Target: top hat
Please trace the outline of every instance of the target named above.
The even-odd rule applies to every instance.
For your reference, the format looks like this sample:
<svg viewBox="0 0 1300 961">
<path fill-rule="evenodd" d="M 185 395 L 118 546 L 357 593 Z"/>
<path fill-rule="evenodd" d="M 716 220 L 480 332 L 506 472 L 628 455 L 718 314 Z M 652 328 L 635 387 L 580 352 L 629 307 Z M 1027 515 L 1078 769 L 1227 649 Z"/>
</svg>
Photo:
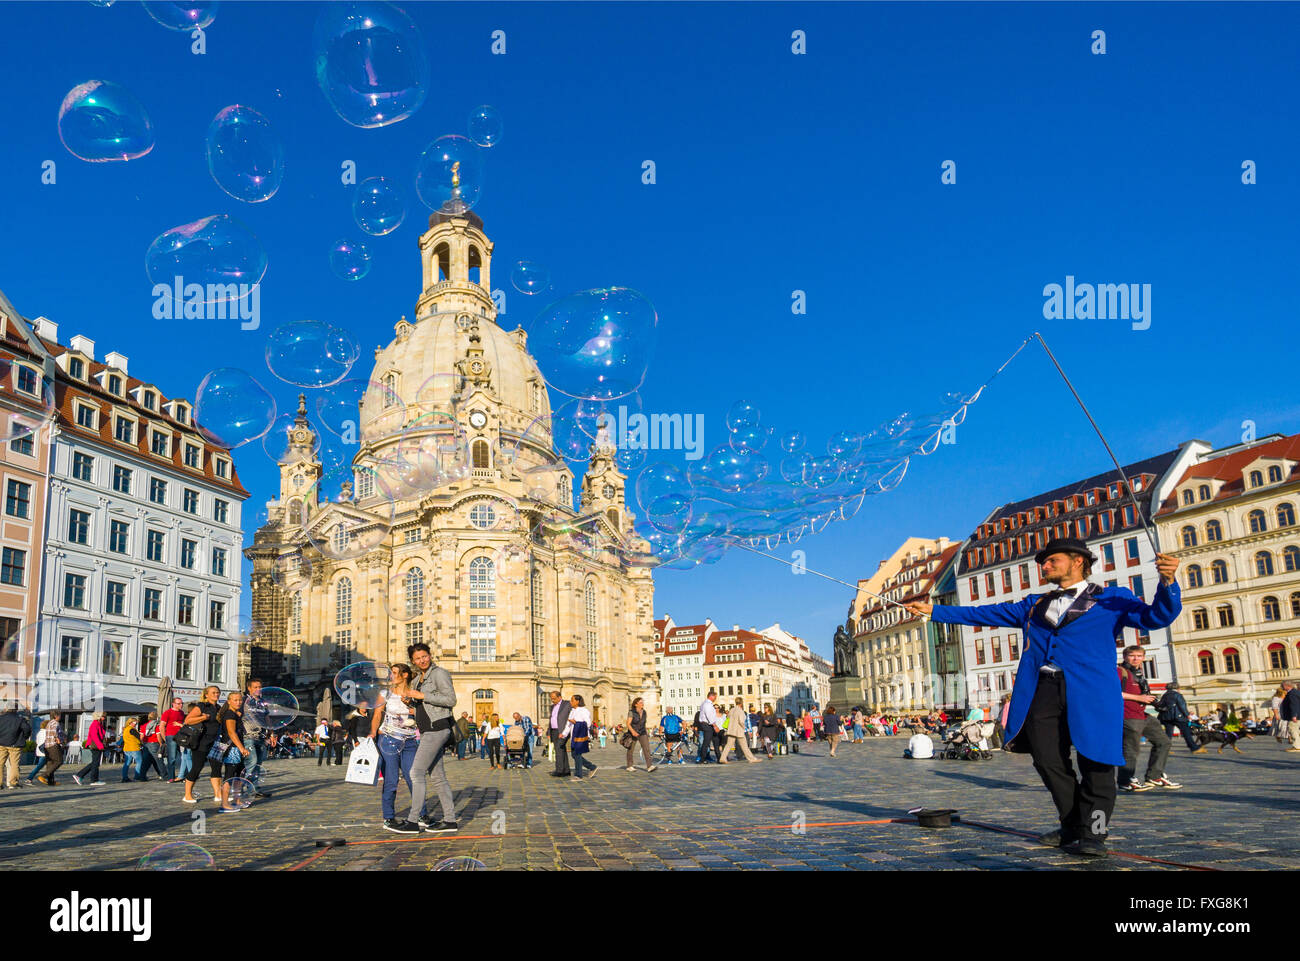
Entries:
<svg viewBox="0 0 1300 961">
<path fill-rule="evenodd" d="M 1054 538 L 1049 540 L 1046 546 L 1035 555 L 1035 562 L 1041 565 L 1046 558 L 1054 553 L 1072 553 L 1082 556 L 1095 564 L 1097 559 L 1082 540 L 1075 538 Z"/>
</svg>

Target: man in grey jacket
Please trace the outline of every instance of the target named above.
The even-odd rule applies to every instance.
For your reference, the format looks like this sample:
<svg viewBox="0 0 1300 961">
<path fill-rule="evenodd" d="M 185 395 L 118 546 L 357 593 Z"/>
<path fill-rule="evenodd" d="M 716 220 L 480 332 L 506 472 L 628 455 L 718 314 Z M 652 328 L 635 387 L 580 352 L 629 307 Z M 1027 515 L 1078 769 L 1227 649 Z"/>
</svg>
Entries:
<svg viewBox="0 0 1300 961">
<path fill-rule="evenodd" d="M 418 725 L 421 731 L 416 753 L 411 766 L 411 809 L 407 821 L 415 821 L 418 812 L 420 824 L 432 833 L 454 833 L 458 829 L 452 792 L 445 772 L 444 759 L 445 750 L 452 738 L 452 711 L 457 700 L 449 671 L 433 664 L 430 647 L 422 642 L 408 647 L 408 656 L 417 673 L 411 684 L 411 697 L 419 706 Z M 428 815 L 426 797 L 426 774 L 431 779 L 441 807 L 441 819 L 436 821 Z"/>
<path fill-rule="evenodd" d="M 550 695 L 551 701 L 551 708 L 548 720 L 548 736 L 555 746 L 555 768 L 551 776 L 560 777 L 567 777 L 571 775 L 568 752 L 568 739 L 562 736 L 567 723 L 571 709 L 571 702 L 563 699 L 559 691 L 552 691 Z"/>
</svg>

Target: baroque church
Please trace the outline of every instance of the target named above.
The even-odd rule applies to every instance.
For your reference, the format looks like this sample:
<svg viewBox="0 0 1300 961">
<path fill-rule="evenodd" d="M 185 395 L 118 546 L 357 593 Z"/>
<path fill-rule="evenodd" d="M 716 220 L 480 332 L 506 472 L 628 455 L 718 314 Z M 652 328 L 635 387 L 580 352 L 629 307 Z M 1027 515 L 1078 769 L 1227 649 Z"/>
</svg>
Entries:
<svg viewBox="0 0 1300 961">
<path fill-rule="evenodd" d="M 372 374 L 357 411 L 358 452 L 339 482 L 317 459 L 318 434 L 302 397 L 280 461 L 280 491 L 245 554 L 252 563 L 252 616 L 256 626 L 246 663 L 252 674 L 294 691 L 306 711 L 331 698 L 336 718 L 350 710 L 332 684 L 339 669 L 355 662 L 405 663 L 407 644 L 423 640 L 453 677 L 458 699 L 455 713 L 547 716 L 550 690 L 582 694 L 597 720 L 614 723 L 640 695 L 652 712 L 658 708 L 649 545 L 635 534 L 614 446 L 603 431 L 597 434 L 576 500 L 571 469 L 552 446 L 549 394 L 522 329 L 502 330 L 490 291 L 491 244 L 476 213 L 453 205 L 433 215 L 419 242 L 424 280 L 413 323 L 402 317 L 388 346 L 376 349 Z"/>
</svg>

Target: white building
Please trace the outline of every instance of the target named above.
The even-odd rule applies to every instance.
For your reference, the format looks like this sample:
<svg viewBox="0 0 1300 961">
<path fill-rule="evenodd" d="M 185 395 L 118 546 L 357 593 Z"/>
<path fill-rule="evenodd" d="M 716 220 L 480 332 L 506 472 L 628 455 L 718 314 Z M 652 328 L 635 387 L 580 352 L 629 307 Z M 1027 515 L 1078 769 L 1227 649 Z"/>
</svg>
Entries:
<svg viewBox="0 0 1300 961">
<path fill-rule="evenodd" d="M 229 451 L 206 441 L 197 429 L 189 401 L 166 398 L 157 387 L 129 376 L 126 357 L 113 352 L 97 363 L 91 340 L 74 336 L 67 347 L 45 342 L 57 364 L 61 403 L 52 436 L 49 498 L 45 521 L 46 554 L 40 602 L 42 619 L 36 672 L 46 708 L 79 708 L 78 690 L 153 708 L 160 678 L 170 677 L 175 695 L 193 701 L 209 682 L 227 691 L 237 686 L 236 653 L 240 636 L 241 550 L 240 510 L 247 493 L 239 483 Z M 57 337 L 56 327 L 38 331 L 44 339 Z M 85 730 L 90 714 L 81 713 L 78 728 Z"/>
<path fill-rule="evenodd" d="M 655 620 L 655 668 L 659 681 L 660 700 L 665 710 L 672 708 L 689 723 L 708 692 L 705 667 L 706 641 L 716 630 L 710 619 L 699 625 L 677 626 L 668 614 L 664 619 Z"/>
</svg>

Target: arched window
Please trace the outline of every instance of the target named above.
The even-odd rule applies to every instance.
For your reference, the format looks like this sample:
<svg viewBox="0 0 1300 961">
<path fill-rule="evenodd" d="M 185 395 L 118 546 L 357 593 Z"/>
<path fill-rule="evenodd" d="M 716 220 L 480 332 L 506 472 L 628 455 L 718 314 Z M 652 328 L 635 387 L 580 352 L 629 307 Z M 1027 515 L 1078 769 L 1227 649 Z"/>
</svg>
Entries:
<svg viewBox="0 0 1300 961">
<path fill-rule="evenodd" d="M 384 376 L 383 383 L 383 390 L 384 408 L 387 409 L 397 406 L 399 402 L 398 387 L 398 376 L 396 372 L 389 372 Z"/>
<path fill-rule="evenodd" d="M 1274 596 L 1267 596 L 1262 599 L 1261 603 L 1263 618 L 1266 621 L 1276 621 L 1281 619 L 1279 599 Z"/>
<path fill-rule="evenodd" d="M 562 474 L 559 479 L 559 492 L 561 503 L 566 507 L 572 507 L 572 498 L 570 482 L 568 475 Z"/>
<path fill-rule="evenodd" d="M 1295 525 L 1295 512 L 1292 504 L 1284 502 L 1276 508 L 1277 525 L 1281 528 Z"/>
<path fill-rule="evenodd" d="M 481 279 L 482 257 L 477 245 L 471 244 L 468 253 L 468 278 L 469 282 L 481 286 Z"/>
<path fill-rule="evenodd" d="M 1212 519 L 1206 522 L 1206 532 L 1207 542 L 1216 542 L 1222 540 L 1222 527 L 1220 521 Z"/>
<path fill-rule="evenodd" d="M 619 518 L 617 510 L 612 508 L 607 511 L 607 518 L 612 527 L 617 531 L 619 530 Z"/>
<path fill-rule="evenodd" d="M 1211 495 L 1211 489 L 1209 485 L 1203 485 L 1198 486 L 1198 497 L 1200 501 L 1205 501 L 1210 499 Z"/>
<path fill-rule="evenodd" d="M 434 263 L 436 263 L 437 277 L 433 279 L 437 282 L 444 281 L 450 279 L 450 249 L 448 244 L 443 243 L 436 246 L 433 252 Z"/>
<path fill-rule="evenodd" d="M 1213 652 L 1206 650 L 1201 650 L 1198 655 L 1199 671 L 1201 675 L 1211 675 L 1215 674 L 1215 664 Z"/>
<path fill-rule="evenodd" d="M 495 565 L 491 559 L 484 557 L 476 557 L 469 564 L 470 590 L 470 608 L 488 609 L 496 607 L 495 588 Z"/>
<path fill-rule="evenodd" d="M 1294 572 L 1300 569 L 1300 548 L 1295 545 L 1288 545 L 1283 551 L 1283 569 L 1288 572 Z"/>
<path fill-rule="evenodd" d="M 1290 596 L 1291 616 L 1294 618 L 1300 618 L 1300 592 L 1293 592 Z"/>
<path fill-rule="evenodd" d="M 1182 503 L 1184 506 L 1194 504 L 1194 492 L 1190 489 L 1182 491 Z"/>
<path fill-rule="evenodd" d="M 597 627 L 597 597 L 595 583 L 589 581 L 586 586 L 585 591 L 585 623 L 587 627 L 592 628 Z"/>
<path fill-rule="evenodd" d="M 1236 648 L 1230 647 L 1225 649 L 1223 653 L 1224 659 L 1224 667 L 1225 673 L 1241 673 L 1241 668 L 1240 653 Z"/>
<path fill-rule="evenodd" d="M 1206 630 L 1209 626 L 1208 611 L 1204 608 L 1198 608 L 1193 611 L 1193 624 L 1195 630 Z"/>
<path fill-rule="evenodd" d="M 1188 548 L 1197 546 L 1197 534 L 1195 528 L 1189 525 L 1182 528 L 1181 532 L 1182 546 Z"/>
<path fill-rule="evenodd" d="M 303 505 L 301 501 L 295 499 L 290 502 L 288 517 L 290 525 L 299 526 L 303 523 Z"/>
<path fill-rule="evenodd" d="M 1260 551 L 1255 554 L 1256 575 L 1261 577 L 1273 575 L 1274 571 L 1273 559 L 1271 553 L 1267 551 Z"/>
<path fill-rule="evenodd" d="M 1231 627 L 1235 625 L 1235 618 L 1233 608 L 1229 605 L 1221 605 L 1216 609 L 1220 627 Z"/>
<path fill-rule="evenodd" d="M 1203 586 L 1203 573 L 1200 565 L 1193 564 L 1188 567 L 1186 574 L 1188 588 L 1198 588 Z"/>
<path fill-rule="evenodd" d="M 1269 645 L 1268 650 L 1270 669 L 1275 670 L 1284 670 L 1289 669 L 1288 659 L 1286 647 L 1280 643 L 1274 643 Z"/>
<path fill-rule="evenodd" d="M 1268 470 L 1269 483 L 1277 483 L 1282 481 L 1283 477 L 1281 466 L 1276 465 L 1271 465 Z"/>
<path fill-rule="evenodd" d="M 1226 562 L 1222 560 L 1217 560 L 1211 563 L 1211 583 L 1218 584 L 1226 583 L 1228 579 L 1228 571 Z"/>
<path fill-rule="evenodd" d="M 1264 482 L 1263 475 L 1260 471 L 1256 470 L 1250 473 L 1249 478 L 1250 487 L 1255 487 L 1262 486 Z"/>
<path fill-rule="evenodd" d="M 472 467 L 476 469 L 486 469 L 490 467 L 489 452 L 488 445 L 485 440 L 479 439 L 473 442 L 471 446 L 472 460 Z"/>
<path fill-rule="evenodd" d="M 1251 533 L 1259 533 L 1267 530 L 1266 519 L 1264 512 L 1258 509 L 1250 512 L 1248 515 L 1249 528 Z"/>
<path fill-rule="evenodd" d="M 345 576 L 337 582 L 335 589 L 335 606 L 336 614 L 335 623 L 339 626 L 351 624 L 352 620 L 352 608 L 353 586 L 352 581 Z"/>
<path fill-rule="evenodd" d="M 406 574 L 403 580 L 403 590 L 405 615 L 408 619 L 419 616 L 423 609 L 425 593 L 425 579 L 422 569 L 418 567 L 412 567 Z"/>
</svg>

